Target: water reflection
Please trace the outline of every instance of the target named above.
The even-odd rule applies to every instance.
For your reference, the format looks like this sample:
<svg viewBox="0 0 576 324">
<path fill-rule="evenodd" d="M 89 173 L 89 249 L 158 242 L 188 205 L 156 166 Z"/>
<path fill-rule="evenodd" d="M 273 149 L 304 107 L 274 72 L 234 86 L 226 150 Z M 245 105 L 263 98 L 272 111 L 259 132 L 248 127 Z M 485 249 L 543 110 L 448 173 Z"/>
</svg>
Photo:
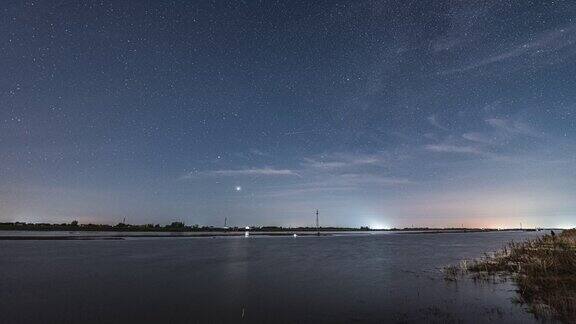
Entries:
<svg viewBox="0 0 576 324">
<path fill-rule="evenodd" d="M 256 322 L 320 322 L 443 321 L 490 322 L 496 320 L 525 323 L 535 320 L 520 307 L 510 302 L 515 294 L 511 283 L 475 285 L 471 282 L 446 283 L 440 270 L 444 265 L 479 256 L 485 251 L 496 250 L 510 240 L 521 240 L 537 233 L 510 233 L 426 234 L 418 235 L 384 234 L 374 235 L 318 237 L 262 237 L 159 239 L 136 239 L 121 241 L 0 241 L 0 322 L 106 322 L 110 323 L 154 321 L 165 322 L 229 322 L 241 320 L 244 309 L 244 320 Z"/>
</svg>

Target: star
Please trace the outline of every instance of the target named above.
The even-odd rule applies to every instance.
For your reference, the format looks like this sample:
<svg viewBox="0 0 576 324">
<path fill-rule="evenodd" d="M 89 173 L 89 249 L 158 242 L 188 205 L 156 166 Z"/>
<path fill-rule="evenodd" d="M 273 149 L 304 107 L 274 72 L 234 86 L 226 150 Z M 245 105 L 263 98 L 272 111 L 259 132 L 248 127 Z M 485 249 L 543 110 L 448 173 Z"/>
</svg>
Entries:
<svg viewBox="0 0 576 324">
<path fill-rule="evenodd" d="M 240 186 L 236 186 L 235 189 L 235 191 L 240 192 L 238 191 L 242 191 L 242 187 Z"/>
</svg>

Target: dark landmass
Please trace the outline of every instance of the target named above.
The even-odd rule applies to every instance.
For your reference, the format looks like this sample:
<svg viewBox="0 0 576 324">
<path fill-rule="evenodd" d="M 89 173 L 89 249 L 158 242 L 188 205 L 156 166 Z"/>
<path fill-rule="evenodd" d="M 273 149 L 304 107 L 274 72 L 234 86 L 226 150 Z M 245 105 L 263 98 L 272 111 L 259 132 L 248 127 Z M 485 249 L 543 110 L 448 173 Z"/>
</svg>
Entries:
<svg viewBox="0 0 576 324">
<path fill-rule="evenodd" d="M 483 232 L 506 231 L 536 231 L 533 229 L 526 230 L 516 229 L 507 229 L 503 230 L 493 229 L 460 229 L 448 228 L 446 229 L 423 229 L 425 230 L 419 229 L 413 229 L 409 230 L 405 229 L 399 230 L 394 234 L 401 234 L 405 235 L 410 234 L 432 234 L 453 233 L 468 233 Z"/>
<path fill-rule="evenodd" d="M 172 233 L 177 232 L 241 232 L 245 231 L 245 227 L 223 227 L 192 225 L 187 225 L 181 222 L 173 222 L 167 225 L 153 224 L 134 225 L 132 224 L 119 223 L 115 225 L 101 224 L 80 224 L 76 221 L 58 224 L 40 223 L 11 222 L 0 223 L 0 230 L 5 231 L 71 231 L 75 232 L 79 231 L 94 232 L 168 232 Z M 259 232 L 343 232 L 366 231 L 381 231 L 404 232 L 413 234 L 430 233 L 463 232 L 498 231 L 500 229 L 474 228 L 441 228 L 413 227 L 382 229 L 373 229 L 367 226 L 357 227 L 328 227 L 324 226 L 319 228 L 313 227 L 293 227 L 271 226 L 249 226 L 250 233 Z M 504 229 L 507 230 L 515 230 L 534 231 L 537 229 Z"/>
<path fill-rule="evenodd" d="M 151 224 L 136 225 L 120 223 L 115 225 L 101 224 L 82 224 L 75 221 L 69 223 L 56 224 L 42 223 L 27 223 L 23 222 L 5 223 L 0 223 L 0 230 L 7 231 L 67 231 L 106 232 L 208 232 L 235 232 L 246 231 L 245 227 L 236 227 L 238 226 L 226 227 L 203 226 L 197 225 L 186 225 L 181 222 L 173 222 L 169 225 Z M 250 232 L 279 232 L 292 231 L 305 232 L 330 231 L 369 231 L 373 229 L 366 227 L 355 228 L 339 227 L 322 227 L 318 229 L 315 227 L 290 227 L 268 226 L 249 226 Z"/>
<path fill-rule="evenodd" d="M 59 240 L 57 241 L 64 240 L 123 240 L 125 237 L 113 236 L 55 236 L 39 236 L 27 235 L 25 236 L 0 236 L 0 240 L 20 241 L 27 240 Z"/>
<path fill-rule="evenodd" d="M 219 227 L 194 225 L 190 226 L 180 222 L 173 222 L 168 225 L 150 224 L 136 225 L 121 223 L 116 225 L 98 224 L 80 224 L 76 221 L 60 224 L 15 222 L 11 223 L 0 223 L 0 231 L 45 232 L 55 232 L 36 235 L 28 233 L 22 234 L 17 233 L 4 235 L 0 235 L 0 240 L 121 240 L 127 238 L 164 238 L 240 236 L 244 236 L 247 229 L 243 227 Z M 319 235 L 324 236 L 337 234 L 342 235 L 358 234 L 369 232 L 392 232 L 396 234 L 426 234 L 486 232 L 499 231 L 495 229 L 471 228 L 434 228 L 420 227 L 381 229 L 372 229 L 366 226 L 358 228 L 338 227 L 291 227 L 269 226 L 250 226 L 248 230 L 251 236 L 306 236 Z M 509 231 L 515 231 L 523 229 L 505 229 Z M 524 229 L 524 231 L 533 231 L 536 229 Z"/>
<path fill-rule="evenodd" d="M 518 287 L 519 302 L 528 305 L 531 312 L 538 318 L 545 319 L 552 317 L 567 323 L 576 323 L 576 229 L 562 231 L 559 235 L 553 231 L 542 237 L 524 242 L 512 242 L 502 250 L 491 255 L 487 255 L 482 259 L 469 262 L 463 261 L 460 265 L 447 267 L 445 271 L 447 280 L 453 281 L 468 274 L 475 280 L 487 280 L 492 281 L 498 275 L 512 277 Z"/>
</svg>

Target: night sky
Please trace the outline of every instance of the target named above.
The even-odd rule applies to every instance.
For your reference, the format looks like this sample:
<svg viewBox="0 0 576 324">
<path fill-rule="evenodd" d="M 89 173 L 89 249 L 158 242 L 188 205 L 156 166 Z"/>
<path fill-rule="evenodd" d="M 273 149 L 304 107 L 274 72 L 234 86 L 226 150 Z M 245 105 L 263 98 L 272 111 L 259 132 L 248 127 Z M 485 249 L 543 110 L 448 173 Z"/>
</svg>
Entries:
<svg viewBox="0 0 576 324">
<path fill-rule="evenodd" d="M 222 226 L 226 216 L 230 225 L 312 225 L 318 208 L 322 225 L 387 227 L 422 226 L 481 226 L 498 227 L 539 226 L 576 226 L 576 1 L 135 1 L 3 0 L 0 13 L 0 221 L 108 223 L 167 223 L 178 220 L 190 224 Z"/>
</svg>

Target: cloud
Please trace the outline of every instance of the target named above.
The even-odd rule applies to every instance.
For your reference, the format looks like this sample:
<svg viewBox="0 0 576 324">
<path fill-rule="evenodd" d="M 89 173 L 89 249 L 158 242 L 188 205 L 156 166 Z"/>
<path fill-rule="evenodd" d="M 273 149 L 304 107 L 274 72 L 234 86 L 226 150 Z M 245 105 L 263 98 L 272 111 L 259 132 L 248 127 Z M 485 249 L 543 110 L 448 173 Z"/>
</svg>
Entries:
<svg viewBox="0 0 576 324">
<path fill-rule="evenodd" d="M 375 185 L 400 185 L 413 184 L 414 182 L 408 179 L 404 178 L 390 177 L 377 175 L 373 174 L 359 173 L 353 173 L 349 174 L 343 174 L 340 178 L 347 183 L 350 183 L 358 185 L 366 185 L 370 184 Z"/>
<path fill-rule="evenodd" d="M 448 128 L 439 123 L 438 119 L 437 121 L 436 115 L 432 115 L 427 118 L 430 123 L 431 124 L 437 128 L 442 129 L 440 130 L 448 131 Z"/>
<path fill-rule="evenodd" d="M 474 61 L 465 66 L 458 68 L 446 71 L 440 74 L 459 73 L 502 62 L 517 58 L 529 56 L 535 57 L 558 52 L 568 47 L 576 44 L 576 25 L 567 26 L 542 32 L 534 36 L 530 41 L 510 47 L 508 50 Z M 569 56 L 574 53 L 568 53 Z"/>
<path fill-rule="evenodd" d="M 304 158 L 304 162 L 303 167 L 308 168 L 326 170 L 343 169 L 341 168 L 357 167 L 369 165 L 374 165 L 382 163 L 386 160 L 382 155 L 369 155 L 346 153 L 334 153 L 327 155 L 323 155 L 310 158 Z"/>
<path fill-rule="evenodd" d="M 264 168 L 238 169 L 220 170 L 211 171 L 208 173 L 212 175 L 229 176 L 254 175 L 275 176 L 294 175 L 298 175 L 294 171 L 287 169 L 277 169 L 265 167 L 267 168 Z"/>
<path fill-rule="evenodd" d="M 518 120 L 497 118 L 489 118 L 484 121 L 491 128 L 483 132 L 468 132 L 463 134 L 462 137 L 467 140 L 479 144 L 483 144 L 493 146 L 503 145 L 509 143 L 511 139 L 516 137 L 525 136 L 539 138 L 546 137 L 543 133 L 536 130 L 534 128 L 527 124 Z"/>
<path fill-rule="evenodd" d="M 496 129 L 507 134 L 512 135 L 525 135 L 535 137 L 541 137 L 543 133 L 539 133 L 527 124 L 519 121 L 513 120 L 509 120 L 497 118 L 489 118 L 491 119 L 486 119 L 486 123 Z"/>
<path fill-rule="evenodd" d="M 503 147 L 510 145 L 516 139 L 521 139 L 521 137 L 544 137 L 543 133 L 539 132 L 526 123 L 514 119 L 494 118 L 486 118 L 485 123 L 484 130 L 467 132 L 461 135 L 461 138 L 452 136 L 448 136 L 445 140 L 437 144 L 431 144 L 424 146 L 427 150 L 435 152 L 452 153 L 469 154 L 483 156 L 501 160 L 507 160 L 511 158 L 494 152 L 500 152 Z"/>
<path fill-rule="evenodd" d="M 305 166 L 317 169 L 333 169 L 345 167 L 349 164 L 344 162 L 338 161 L 323 161 L 317 160 L 310 158 L 304 158 L 305 163 Z"/>
<path fill-rule="evenodd" d="M 478 132 L 470 132 L 462 135 L 463 138 L 470 141 L 478 143 L 489 144 L 493 143 L 493 138 L 490 136 L 486 134 Z"/>
<path fill-rule="evenodd" d="M 386 152 L 381 152 L 374 154 L 369 154 L 346 152 L 340 152 L 317 155 L 304 158 L 297 168 L 291 169 L 281 169 L 272 167 L 216 170 L 192 173 L 187 178 L 200 176 L 225 177 L 261 175 L 266 176 L 297 176 L 297 178 L 286 181 L 265 184 L 256 194 L 261 197 L 305 197 L 312 194 L 330 194 L 351 192 L 368 189 L 373 190 L 397 186 L 410 185 L 415 183 L 409 179 L 382 174 L 390 172 L 389 166 L 397 156 L 388 156 Z"/>
<path fill-rule="evenodd" d="M 474 146 L 466 146 L 446 144 L 431 144 L 424 147 L 428 150 L 434 152 L 449 153 L 461 153 L 479 155 L 484 155 L 487 153 Z"/>
<path fill-rule="evenodd" d="M 256 168 L 236 169 L 232 169 L 214 170 L 202 172 L 191 172 L 184 176 L 185 179 L 196 178 L 194 177 L 203 176 L 226 177 L 243 176 L 300 176 L 295 171 L 288 169 L 278 169 L 267 167 L 262 168 Z"/>
<path fill-rule="evenodd" d="M 259 196 L 264 197 L 275 197 L 294 196 L 323 193 L 330 194 L 338 192 L 351 192 L 370 188 L 370 190 L 377 188 L 391 187 L 409 185 L 415 184 L 415 182 L 405 178 L 389 177 L 376 174 L 362 173 L 348 173 L 348 174 L 313 176 L 312 177 L 313 181 L 289 184 L 277 187 L 268 188 L 265 192 L 260 193 Z"/>
<path fill-rule="evenodd" d="M 254 148 L 249 150 L 249 153 L 256 156 L 269 157 L 271 156 L 271 154 L 258 149 L 257 149 Z"/>
</svg>

